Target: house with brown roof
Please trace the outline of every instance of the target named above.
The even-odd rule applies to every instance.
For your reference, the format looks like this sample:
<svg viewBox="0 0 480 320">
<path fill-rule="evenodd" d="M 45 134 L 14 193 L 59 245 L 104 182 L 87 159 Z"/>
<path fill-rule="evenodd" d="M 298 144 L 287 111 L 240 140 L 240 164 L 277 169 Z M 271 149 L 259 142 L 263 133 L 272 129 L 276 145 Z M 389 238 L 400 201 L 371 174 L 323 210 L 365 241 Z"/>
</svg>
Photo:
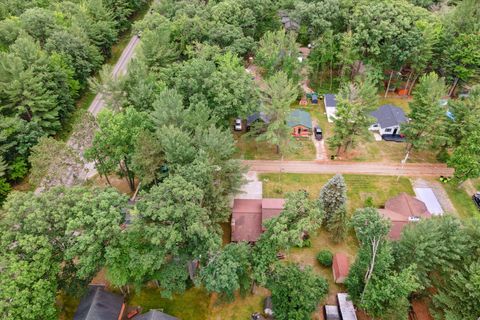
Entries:
<svg viewBox="0 0 480 320">
<path fill-rule="evenodd" d="M 270 218 L 278 216 L 283 209 L 285 204 L 285 199 L 267 199 L 234 199 L 232 211 L 231 226 L 231 240 L 235 242 L 245 241 L 248 242 L 256 242 L 264 230 L 263 223 Z"/>
<path fill-rule="evenodd" d="M 414 222 L 431 217 L 431 214 L 428 210 L 424 202 L 412 196 L 405 193 L 402 193 L 397 196 L 388 200 L 385 204 L 384 209 L 379 209 L 380 214 L 391 221 L 391 228 L 389 234 L 389 238 L 392 240 L 396 240 L 400 239 L 401 233 L 404 227 L 409 223 Z"/>
</svg>

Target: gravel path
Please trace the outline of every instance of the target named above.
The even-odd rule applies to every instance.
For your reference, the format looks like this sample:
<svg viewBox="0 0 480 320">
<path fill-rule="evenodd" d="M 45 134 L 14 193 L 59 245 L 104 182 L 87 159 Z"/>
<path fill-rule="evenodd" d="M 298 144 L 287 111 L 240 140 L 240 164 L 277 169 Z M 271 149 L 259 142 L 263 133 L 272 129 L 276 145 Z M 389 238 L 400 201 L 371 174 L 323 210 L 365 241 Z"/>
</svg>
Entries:
<svg viewBox="0 0 480 320">
<path fill-rule="evenodd" d="M 315 139 L 315 135 L 313 133 L 311 136 L 312 141 L 315 146 L 316 150 L 316 160 L 327 160 L 327 152 L 326 152 L 324 139 L 323 139 L 319 141 Z M 313 127 L 317 126 L 318 122 L 318 120 L 314 118 L 313 117 L 312 122 Z"/>
</svg>

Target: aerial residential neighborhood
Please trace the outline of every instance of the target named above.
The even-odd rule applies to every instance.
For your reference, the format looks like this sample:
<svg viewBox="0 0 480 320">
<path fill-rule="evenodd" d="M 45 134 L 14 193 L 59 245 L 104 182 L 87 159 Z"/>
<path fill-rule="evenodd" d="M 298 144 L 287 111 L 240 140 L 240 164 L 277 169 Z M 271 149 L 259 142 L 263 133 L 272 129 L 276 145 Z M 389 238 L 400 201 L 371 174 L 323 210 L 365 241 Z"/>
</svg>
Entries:
<svg viewBox="0 0 480 320">
<path fill-rule="evenodd" d="M 480 320 L 480 2 L 476 0 L 39 0 L 7 0 L 0 2 L 0 319 L 20 320 Z"/>
</svg>

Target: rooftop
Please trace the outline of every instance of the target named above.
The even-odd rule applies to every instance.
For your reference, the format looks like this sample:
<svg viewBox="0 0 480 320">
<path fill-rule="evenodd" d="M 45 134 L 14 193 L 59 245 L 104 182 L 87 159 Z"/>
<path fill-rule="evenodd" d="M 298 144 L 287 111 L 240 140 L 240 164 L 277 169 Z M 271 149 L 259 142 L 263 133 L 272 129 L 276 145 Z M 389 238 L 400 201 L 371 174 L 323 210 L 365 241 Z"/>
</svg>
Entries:
<svg viewBox="0 0 480 320">
<path fill-rule="evenodd" d="M 337 104 L 336 97 L 334 94 L 325 94 L 324 97 L 324 102 L 326 107 L 336 107 Z"/>
<path fill-rule="evenodd" d="M 287 125 L 291 127 L 296 127 L 294 126 L 300 125 L 310 129 L 312 128 L 312 122 L 310 114 L 308 112 L 298 109 L 294 109 L 290 114 L 287 119 Z"/>
<path fill-rule="evenodd" d="M 123 308 L 123 297 L 106 291 L 104 290 L 104 286 L 96 285 L 90 285 L 88 292 L 81 300 L 73 319 L 76 320 L 117 320 L 122 312 Z"/>
<path fill-rule="evenodd" d="M 393 126 L 397 126 L 408 121 L 407 116 L 406 118 L 404 111 L 400 108 L 392 105 L 387 104 L 381 106 L 376 110 L 370 113 L 374 117 L 377 119 L 377 123 L 383 128 L 391 127 Z"/>
</svg>

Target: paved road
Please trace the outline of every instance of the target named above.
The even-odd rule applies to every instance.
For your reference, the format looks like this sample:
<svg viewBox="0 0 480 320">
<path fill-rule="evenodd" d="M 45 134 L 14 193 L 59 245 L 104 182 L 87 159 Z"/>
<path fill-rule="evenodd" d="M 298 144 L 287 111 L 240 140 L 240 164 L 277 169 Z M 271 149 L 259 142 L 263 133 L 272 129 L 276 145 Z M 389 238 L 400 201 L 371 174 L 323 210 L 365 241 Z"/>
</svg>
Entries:
<svg viewBox="0 0 480 320">
<path fill-rule="evenodd" d="M 122 53 L 122 54 L 114 67 L 112 72 L 113 78 L 117 78 L 120 74 L 121 75 L 125 74 L 127 70 L 127 66 L 133 57 L 136 48 L 140 41 L 140 39 L 138 36 L 134 35 L 129 42 Z M 95 97 L 90 106 L 87 110 L 95 116 L 99 113 L 100 110 L 104 108 L 103 94 L 98 93 Z"/>
<path fill-rule="evenodd" d="M 405 165 L 392 163 L 380 163 L 370 162 L 366 163 L 358 162 L 322 161 L 285 161 L 263 160 L 246 160 L 242 162 L 249 166 L 251 171 L 262 172 L 308 173 L 317 173 L 334 174 L 336 173 L 351 174 L 385 175 L 396 176 L 432 176 L 437 177 L 442 175 L 449 176 L 453 174 L 453 169 L 449 168 L 445 165 L 441 164 L 418 164 L 410 163 Z"/>
</svg>

